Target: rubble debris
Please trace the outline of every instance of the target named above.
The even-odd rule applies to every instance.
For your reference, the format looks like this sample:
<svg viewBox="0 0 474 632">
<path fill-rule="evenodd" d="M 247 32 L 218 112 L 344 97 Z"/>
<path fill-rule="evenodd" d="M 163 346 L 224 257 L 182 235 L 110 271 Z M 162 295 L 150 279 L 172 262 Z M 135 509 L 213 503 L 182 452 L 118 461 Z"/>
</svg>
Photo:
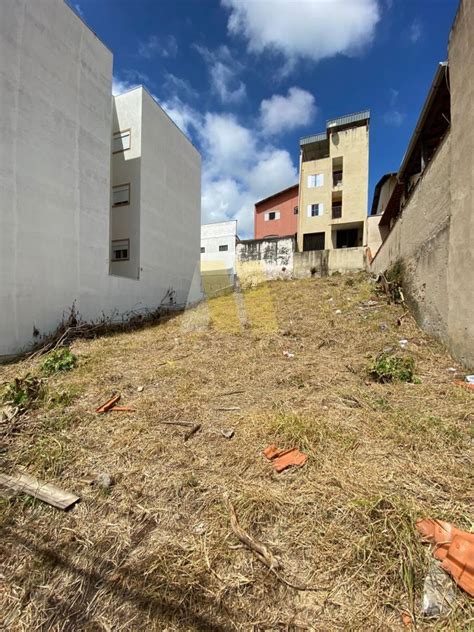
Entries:
<svg viewBox="0 0 474 632">
<path fill-rule="evenodd" d="M 399 345 L 402 349 L 406 349 L 408 346 L 408 340 L 406 339 L 403 339 L 399 340 Z"/>
<path fill-rule="evenodd" d="M 401 617 L 402 623 L 405 627 L 409 627 L 413 624 L 413 620 L 411 615 L 408 612 L 404 611 L 401 613 Z"/>
<path fill-rule="evenodd" d="M 195 533 L 197 535 L 202 535 L 206 532 L 207 528 L 205 523 L 203 522 L 197 522 L 193 527 L 193 533 Z"/>
<path fill-rule="evenodd" d="M 474 390 L 474 383 L 470 383 L 465 381 L 459 380 L 454 380 L 454 384 L 465 388 L 466 389 L 470 390 Z"/>
<path fill-rule="evenodd" d="M 466 375 L 465 380 L 466 382 L 470 384 L 474 384 L 474 375 Z"/>
<path fill-rule="evenodd" d="M 133 408 L 128 406 L 114 406 L 109 410 L 112 412 L 135 412 L 136 409 Z"/>
<path fill-rule="evenodd" d="M 389 328 L 385 323 L 381 323 L 379 327 L 380 331 L 385 332 L 389 330 Z"/>
<path fill-rule="evenodd" d="M 37 478 L 24 473 L 17 473 L 12 476 L 0 473 L 0 485 L 10 490 L 30 495 L 46 503 L 63 510 L 67 510 L 80 500 L 80 497 L 72 493 L 64 491 L 52 484 L 41 481 Z"/>
<path fill-rule="evenodd" d="M 284 450 L 278 449 L 276 445 L 272 444 L 266 448 L 263 452 L 267 459 L 272 461 L 275 469 L 278 473 L 281 472 L 291 466 L 301 467 L 307 462 L 307 455 L 301 452 L 296 448 L 292 448 Z"/>
<path fill-rule="evenodd" d="M 342 310 L 341 309 L 337 309 L 335 312 L 335 314 L 342 314 Z"/>
<path fill-rule="evenodd" d="M 216 411 L 236 411 L 241 410 L 241 408 L 236 406 L 232 406 L 234 407 L 221 407 L 213 409 Z"/>
<path fill-rule="evenodd" d="M 137 386 L 137 392 L 141 392 L 139 393 L 143 392 L 144 388 L 143 386 L 139 386 L 138 388 Z"/>
<path fill-rule="evenodd" d="M 221 433 L 224 438 L 228 439 L 232 439 L 233 435 L 234 437 L 235 432 L 234 428 L 230 428 L 226 429 L 221 429 Z"/>
<path fill-rule="evenodd" d="M 289 358 L 293 358 L 295 354 L 288 351 L 284 351 L 283 354 L 285 357 Z"/>
<path fill-rule="evenodd" d="M 416 527 L 424 539 L 434 545 L 433 552 L 434 557 L 442 562 L 441 567 L 452 576 L 458 585 L 470 595 L 474 597 L 474 533 L 470 533 L 457 528 L 449 522 L 429 518 L 416 521 Z"/>
<path fill-rule="evenodd" d="M 115 395 L 103 404 L 98 407 L 95 411 L 97 413 L 102 414 L 106 412 L 116 405 L 116 403 L 120 400 L 121 396 L 120 394 L 116 395 Z"/>
<path fill-rule="evenodd" d="M 432 560 L 427 574 L 424 581 L 421 613 L 424 617 L 431 618 L 436 618 L 448 614 L 450 611 L 455 598 L 452 581 L 435 560 Z"/>
</svg>

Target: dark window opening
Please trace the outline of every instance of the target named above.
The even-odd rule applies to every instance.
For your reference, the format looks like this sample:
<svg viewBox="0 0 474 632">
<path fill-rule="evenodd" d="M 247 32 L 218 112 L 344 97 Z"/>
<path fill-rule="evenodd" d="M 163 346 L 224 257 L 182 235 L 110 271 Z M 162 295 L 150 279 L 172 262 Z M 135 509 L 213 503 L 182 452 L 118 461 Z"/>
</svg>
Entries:
<svg viewBox="0 0 474 632">
<path fill-rule="evenodd" d="M 205 247 L 201 247 L 200 251 L 201 253 L 205 253 Z"/>
<path fill-rule="evenodd" d="M 333 174 L 333 186 L 335 186 L 342 185 L 343 179 L 343 174 L 342 170 L 340 171 L 334 171 Z"/>
<path fill-rule="evenodd" d="M 304 234 L 303 243 L 303 251 L 324 250 L 325 248 L 325 232 L 319 232 L 317 233 L 310 233 Z"/>
<path fill-rule="evenodd" d="M 269 212 L 269 220 L 275 220 L 276 216 L 276 212 Z"/>
<path fill-rule="evenodd" d="M 219 247 L 219 251 L 228 251 L 228 245 L 220 245 Z"/>
<path fill-rule="evenodd" d="M 340 202 L 336 202 L 338 203 L 333 202 L 332 207 L 332 218 L 334 219 L 338 219 L 342 217 L 342 203 Z"/>
<path fill-rule="evenodd" d="M 298 206 L 295 206 L 294 209 L 294 215 L 297 215 L 298 213 Z"/>
<path fill-rule="evenodd" d="M 340 230 L 336 231 L 336 248 L 350 248 L 359 246 L 359 232 L 357 228 L 350 229 Z"/>
</svg>

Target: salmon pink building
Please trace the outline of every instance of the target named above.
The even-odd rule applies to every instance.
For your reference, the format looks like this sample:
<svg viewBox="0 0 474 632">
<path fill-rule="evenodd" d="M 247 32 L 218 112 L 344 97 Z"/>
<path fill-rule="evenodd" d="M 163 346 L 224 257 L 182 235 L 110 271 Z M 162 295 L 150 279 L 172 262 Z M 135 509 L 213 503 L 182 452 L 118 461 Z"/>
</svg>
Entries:
<svg viewBox="0 0 474 632">
<path fill-rule="evenodd" d="M 297 233 L 298 203 L 299 185 L 295 184 L 260 201 L 255 204 L 254 229 L 254 239 L 262 239 L 268 237 L 281 237 L 292 236 Z"/>
</svg>

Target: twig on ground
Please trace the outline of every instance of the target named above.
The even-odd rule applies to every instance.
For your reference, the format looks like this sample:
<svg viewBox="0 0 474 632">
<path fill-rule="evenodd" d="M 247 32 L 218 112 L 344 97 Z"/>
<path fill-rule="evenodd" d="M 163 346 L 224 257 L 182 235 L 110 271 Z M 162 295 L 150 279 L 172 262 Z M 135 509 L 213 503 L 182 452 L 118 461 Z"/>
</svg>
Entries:
<svg viewBox="0 0 474 632">
<path fill-rule="evenodd" d="M 272 571 L 279 581 L 285 585 L 291 588 L 302 591 L 314 591 L 327 590 L 327 587 L 312 587 L 291 582 L 287 580 L 278 573 L 278 569 L 281 569 L 281 563 L 274 555 L 267 546 L 258 540 L 250 536 L 247 532 L 243 530 L 239 524 L 235 510 L 230 500 L 227 491 L 224 495 L 224 500 L 229 513 L 231 526 L 232 530 L 238 539 L 251 550 L 260 561 L 271 571 Z"/>
</svg>

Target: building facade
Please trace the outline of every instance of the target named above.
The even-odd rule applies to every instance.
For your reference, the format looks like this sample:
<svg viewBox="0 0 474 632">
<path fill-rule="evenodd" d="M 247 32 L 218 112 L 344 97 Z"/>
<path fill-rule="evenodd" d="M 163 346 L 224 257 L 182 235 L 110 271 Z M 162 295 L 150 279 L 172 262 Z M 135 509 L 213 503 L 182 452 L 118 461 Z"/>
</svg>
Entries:
<svg viewBox="0 0 474 632">
<path fill-rule="evenodd" d="M 461 0 L 449 39 L 448 61 L 438 64 L 433 81 L 397 175 L 397 183 L 386 205 L 379 224 L 383 241 L 370 267 L 373 273 L 384 273 L 396 264 L 402 273 L 405 297 L 420 325 L 430 333 L 440 338 L 450 350 L 467 368 L 474 369 L 474 251 L 473 244 L 474 224 L 474 84 L 472 80 L 472 69 L 474 62 L 474 4 L 469 0 Z"/>
<path fill-rule="evenodd" d="M 219 290 L 233 286 L 235 278 L 236 266 L 237 220 L 204 224 L 201 227 L 201 276 L 205 293 L 209 295 Z"/>
<path fill-rule="evenodd" d="M 298 230 L 298 249 L 302 251 L 325 250 L 362 247 L 365 242 L 368 193 L 369 124 L 370 116 L 369 110 L 360 113 L 345 116 L 327 122 L 326 132 L 300 139 L 300 168 Z"/>
<path fill-rule="evenodd" d="M 254 211 L 254 239 L 264 239 L 270 237 L 281 237 L 294 236 L 297 232 L 299 185 L 297 184 L 278 192 L 256 203 Z"/>
<path fill-rule="evenodd" d="M 162 303 L 186 304 L 199 262 L 200 188 L 200 155 L 190 142 L 142 88 L 114 100 L 111 95 L 113 55 L 63 0 L 1 0 L 0 5 L 0 110 L 2 114 L 2 142 L 0 146 L 0 356 L 17 353 L 53 331 L 73 306 L 85 321 L 154 309 Z"/>
</svg>

